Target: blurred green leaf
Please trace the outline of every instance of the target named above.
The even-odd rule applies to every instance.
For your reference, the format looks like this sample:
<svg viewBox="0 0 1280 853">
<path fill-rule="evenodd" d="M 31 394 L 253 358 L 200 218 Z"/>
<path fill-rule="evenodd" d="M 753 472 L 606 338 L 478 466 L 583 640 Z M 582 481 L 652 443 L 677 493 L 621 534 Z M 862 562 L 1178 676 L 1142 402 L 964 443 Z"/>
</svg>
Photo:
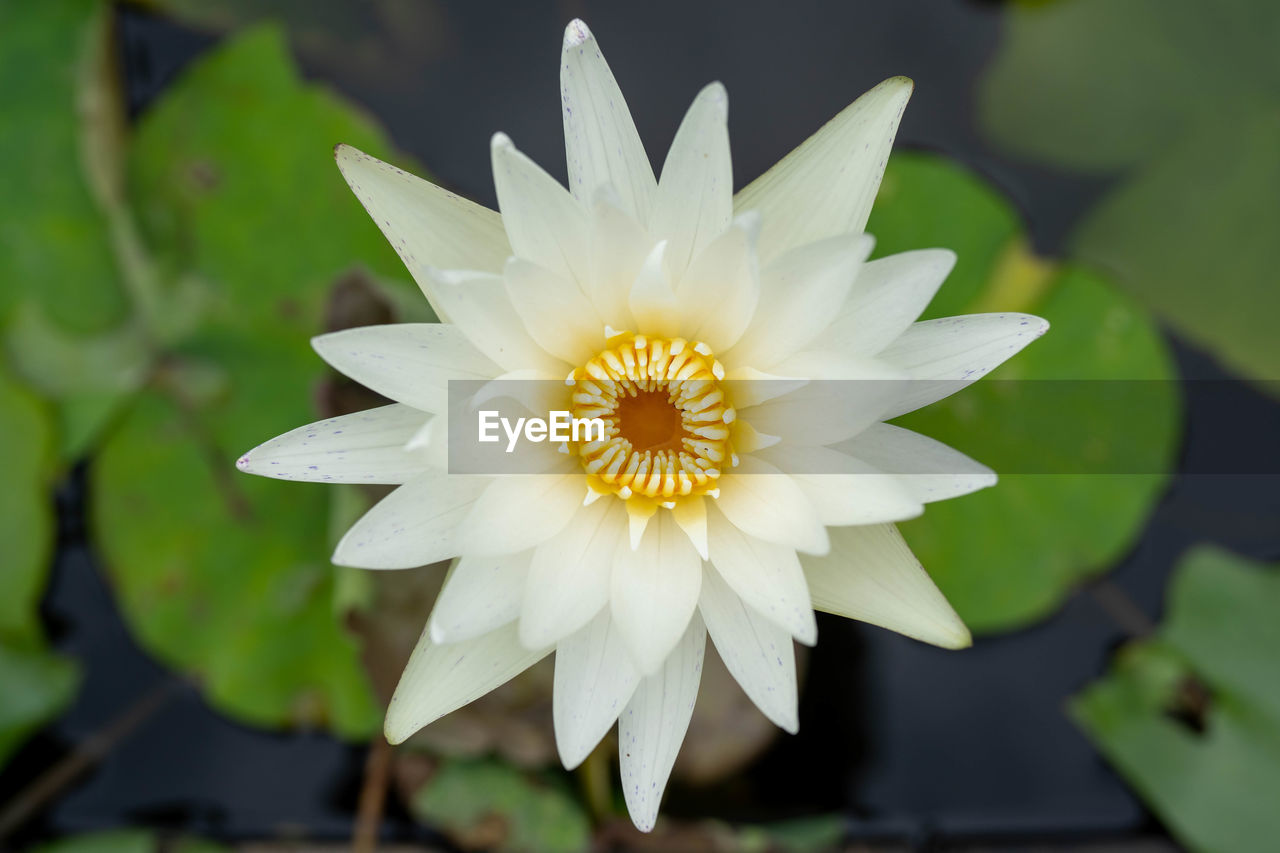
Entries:
<svg viewBox="0 0 1280 853">
<path fill-rule="evenodd" d="M 89 834 L 65 839 L 35 848 L 38 853 L 156 853 L 158 844 L 153 834 L 146 830 L 128 829 Z"/>
<path fill-rule="evenodd" d="M 0 371 L 0 470 L 0 542 L 4 543 L 3 563 L 0 567 L 0 766 L 31 732 L 53 717 L 71 700 L 78 678 L 75 665 L 47 651 L 37 610 L 52 553 L 54 525 L 51 489 L 54 468 L 52 426 L 46 407 Z"/>
<path fill-rule="evenodd" d="M 1180 564 L 1172 581 L 1164 624 L 1154 637 L 1121 650 L 1108 675 L 1079 694 L 1072 702 L 1072 715 L 1101 750 L 1155 810 L 1178 839 L 1193 850 L 1241 853 L 1274 851 L 1280 822 L 1274 795 L 1280 788 L 1280 679 L 1276 678 L 1280 649 L 1280 568 L 1259 565 L 1216 549 L 1204 548 L 1191 552 Z"/>
<path fill-rule="evenodd" d="M 960 499 L 931 504 L 922 518 L 902 525 L 905 537 L 959 613 L 975 632 L 1007 630 L 1048 615 L 1081 578 L 1110 566 L 1134 541 L 1168 478 L 1160 474 L 1037 474 L 1013 473 L 1069 469 L 1074 460 L 1089 460 L 1097 470 L 1167 471 L 1172 465 L 1178 437 L 1179 400 L 1169 355 L 1152 322 L 1137 305 L 1096 274 L 1075 265 L 1055 266 L 1028 255 L 1014 208 L 994 190 L 957 165 L 936 157 L 906 153 L 893 156 L 867 230 L 877 237 L 880 255 L 938 245 L 955 250 L 960 258 L 925 317 L 989 311 L 1023 311 L 1043 316 L 1053 324 L 1049 333 L 984 380 L 946 400 L 902 418 L 899 423 L 956 447 L 1003 474 L 998 486 Z M 1155 380 L 1141 384 L 1093 382 L 1063 383 L 1048 392 L 1045 384 L 997 380 Z M 1120 393 L 1144 392 L 1143 406 L 1107 398 L 1108 386 Z"/>
<path fill-rule="evenodd" d="M 93 509 L 100 540 L 126 617 L 144 645 L 172 666 L 196 673 L 219 710 L 257 725 L 326 724 L 345 736 L 364 737 L 376 730 L 380 716 L 358 658 L 357 642 L 333 619 L 336 575 L 329 561 L 328 524 L 331 495 L 324 487 L 241 476 L 232 463 L 240 453 L 289 428 L 318 419 L 313 393 L 326 368 L 309 348 L 308 338 L 324 330 L 324 301 L 333 279 L 358 261 L 380 274 L 404 275 L 399 261 L 347 188 L 332 160 L 332 146 L 341 140 L 386 158 L 389 148 L 373 125 L 331 94 L 301 82 L 278 31 L 265 27 L 236 37 L 195 62 L 140 123 L 129 156 L 129 191 L 143 239 L 168 281 L 191 275 L 206 284 L 205 309 L 197 326 L 169 349 L 151 381 L 103 447 L 93 479 Z"/>
<path fill-rule="evenodd" d="M 1010 7 L 1007 35 L 980 91 L 980 117 L 990 135 L 1014 152 L 1080 171 L 1123 172 L 1118 185 L 1084 220 L 1073 240 L 1077 257 L 1107 271 L 1193 341 L 1213 351 L 1233 368 L 1263 380 L 1280 376 L 1280 351 L 1268 318 L 1280 311 L 1280 292 L 1274 285 L 1274 271 L 1280 264 L 1280 243 L 1273 238 L 1280 211 L 1280 68 L 1274 57 L 1280 38 L 1280 5 L 1268 0 L 1229 0 L 1211 5 L 1190 0 L 1065 0 L 1042 7 Z"/>
<path fill-rule="evenodd" d="M 52 322 L 72 333 L 102 332 L 116 327 L 127 318 L 127 307 L 106 221 L 92 195 L 82 172 L 81 115 L 76 78 L 102 23 L 99 0 L 46 0 L 40 3 L 0 0 L 0 90 L 5 93 L 5 132 L 0 135 L 0 182 L 5 188 L 5 204 L 0 205 L 0 281 L 0 321 L 18 301 L 29 298 L 39 305 Z"/>
<path fill-rule="evenodd" d="M 519 770 L 495 761 L 446 760 L 441 761 L 435 774 L 415 795 L 410 805 L 415 816 L 432 826 L 441 829 L 465 849 L 490 849 L 506 851 L 537 851 L 541 853 L 576 853 L 590 849 L 590 823 L 573 796 L 558 786 L 539 781 Z"/>
</svg>

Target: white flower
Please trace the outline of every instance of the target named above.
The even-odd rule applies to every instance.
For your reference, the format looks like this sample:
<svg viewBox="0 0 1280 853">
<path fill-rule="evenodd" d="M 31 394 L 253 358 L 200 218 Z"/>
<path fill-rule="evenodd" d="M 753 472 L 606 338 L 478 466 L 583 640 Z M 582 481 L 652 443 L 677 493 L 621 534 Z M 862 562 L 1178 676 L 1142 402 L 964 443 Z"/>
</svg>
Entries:
<svg viewBox="0 0 1280 853">
<path fill-rule="evenodd" d="M 764 714 L 789 733 L 797 729 L 797 690 L 791 641 L 816 642 L 814 608 L 873 623 L 946 648 L 966 647 L 971 636 L 891 524 L 921 514 L 924 504 L 994 484 L 994 473 L 941 443 L 881 422 L 930 403 L 981 377 L 1046 330 L 1045 321 L 1021 314 L 978 315 L 914 323 L 954 264 L 952 252 L 930 248 L 867 262 L 873 241 L 862 232 L 912 83 L 891 78 L 863 96 L 763 176 L 733 196 L 724 88 L 712 83 L 695 98 L 656 180 L 621 94 L 589 30 L 574 20 L 565 34 L 561 80 L 569 180 L 568 192 L 499 134 L 491 146 L 501 216 L 345 146 L 336 151 L 342 173 L 403 260 L 444 323 L 357 328 L 315 338 L 317 352 L 339 370 L 397 403 L 310 425 L 267 442 L 238 461 L 244 471 L 288 479 L 400 484 L 349 531 L 333 555 L 338 564 L 390 570 L 454 559 L 448 579 L 388 711 L 385 734 L 395 743 L 556 652 L 553 721 L 563 765 L 579 765 L 617 720 L 625 798 L 636 826 L 649 830 L 693 710 L 708 632 L 731 673 Z M 576 443 L 547 474 L 496 476 L 447 474 L 447 382 L 498 378 L 546 381 L 538 389 L 559 388 L 559 408 L 604 417 L 614 429 L 607 441 Z M 875 382 L 766 382 L 770 377 Z"/>
</svg>

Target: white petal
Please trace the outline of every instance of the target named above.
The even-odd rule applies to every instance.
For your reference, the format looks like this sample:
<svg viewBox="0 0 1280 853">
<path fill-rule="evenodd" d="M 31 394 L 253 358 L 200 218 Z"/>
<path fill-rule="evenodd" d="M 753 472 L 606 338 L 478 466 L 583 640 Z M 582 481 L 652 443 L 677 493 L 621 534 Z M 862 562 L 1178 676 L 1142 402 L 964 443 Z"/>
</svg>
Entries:
<svg viewBox="0 0 1280 853">
<path fill-rule="evenodd" d="M 712 567 L 706 565 L 699 609 L 709 634 L 726 667 L 752 701 L 773 723 L 791 734 L 798 732 L 798 699 L 794 652 L 790 634 L 746 606 Z"/>
<path fill-rule="evenodd" d="M 880 354 L 879 358 L 908 372 L 913 379 L 903 396 L 882 418 L 886 420 L 928 405 L 953 393 L 981 378 L 1045 333 L 1049 326 L 1048 322 L 1035 316 L 1023 314 L 978 314 L 937 319 L 916 323 Z"/>
<path fill-rule="evenodd" d="M 513 145 L 508 137 L 500 133 L 492 138 L 491 153 L 495 184 L 501 215 L 514 255 L 538 265 L 574 283 L 587 281 L 589 270 L 587 221 L 582 207 L 559 183 Z"/>
<path fill-rule="evenodd" d="M 669 242 L 668 261 L 673 278 L 678 280 L 693 259 L 729 226 L 733 213 L 732 171 L 727 126 L 727 95 L 723 85 L 717 82 L 707 86 L 698 94 L 679 127 L 666 159 L 659 182 L 650 227 L 654 235 Z"/>
<path fill-rule="evenodd" d="M 691 496 L 680 500 L 672 510 L 672 517 L 689 538 L 695 549 L 704 560 L 708 559 L 709 552 L 708 544 L 706 500 L 699 496 Z"/>
<path fill-rule="evenodd" d="M 425 629 L 410 659 L 388 708 L 385 726 L 386 738 L 393 744 L 402 743 L 421 728 L 487 693 L 527 669 L 550 652 L 550 647 L 532 652 L 519 644 L 514 624 L 459 644 L 434 645 Z"/>
<path fill-rule="evenodd" d="M 339 169 L 355 194 L 392 245 L 442 320 L 449 319 L 434 292 L 434 284 L 427 273 L 430 267 L 468 269 L 499 272 L 511 253 L 501 219 L 497 213 L 460 197 L 346 145 L 340 145 L 334 150 Z"/>
<path fill-rule="evenodd" d="M 780 444 L 774 447 L 759 451 L 755 455 L 791 475 L 817 512 L 822 524 L 830 526 L 872 524 L 905 520 L 923 514 L 923 505 L 898 478 L 838 450 L 826 447 Z"/>
<path fill-rule="evenodd" d="M 563 764 L 568 770 L 578 766 L 596 746 L 614 723 L 633 695 L 641 677 L 608 611 L 604 609 L 588 624 L 558 643 L 556 653 L 553 699 L 553 710 L 556 745 Z"/>
<path fill-rule="evenodd" d="M 514 621 L 518 617 L 529 570 L 530 552 L 485 557 L 463 556 L 453 566 L 437 599 L 428 622 L 428 629 L 434 643 L 454 643 L 471 639 Z M 546 648 L 547 643 L 534 648 Z"/>
<path fill-rule="evenodd" d="M 506 371 L 537 369 L 562 377 L 568 372 L 568 364 L 544 351 L 529 334 L 507 291 L 503 275 L 465 271 L 448 271 L 431 269 L 428 273 L 435 283 L 435 293 L 439 306 L 477 349 Z"/>
<path fill-rule="evenodd" d="M 667 245 L 664 240 L 655 245 L 643 264 L 630 290 L 628 302 L 629 309 L 638 330 L 647 335 L 673 337 L 679 333 L 680 325 L 676 298 L 666 271 L 665 254 Z"/>
<path fill-rule="evenodd" d="M 291 431 L 268 441 L 240 457 L 236 466 L 245 472 L 279 479 L 344 483 L 401 484 L 425 472 L 428 466 L 423 454 L 407 452 L 406 444 L 431 416 L 408 406 L 394 404 L 316 422 Z"/>
<path fill-rule="evenodd" d="M 338 565 L 377 569 L 410 568 L 449 559 L 457 555 L 456 529 L 472 508 L 491 478 L 450 475 L 438 471 L 420 476 L 401 486 L 369 510 L 343 537 L 337 546 L 332 559 Z"/>
<path fill-rule="evenodd" d="M 835 235 L 862 231 L 873 204 L 900 119 L 912 90 L 912 82 L 902 76 L 886 80 L 856 100 L 791 153 L 737 195 L 734 210 L 758 209 L 765 217 L 760 252 L 764 263 L 786 250 Z"/>
<path fill-rule="evenodd" d="M 754 406 L 740 408 L 740 416 L 759 432 L 781 437 L 787 442 L 808 445 L 827 445 L 847 439 L 886 417 L 886 413 L 916 384 L 898 369 L 881 362 L 868 361 L 856 364 L 846 361 L 838 363 L 832 360 L 832 364 L 840 367 L 840 378 L 830 378 L 811 381 L 798 388 Z M 758 379 L 746 383 L 757 397 L 763 397 L 775 390 L 785 390 L 791 383 L 781 379 Z"/>
<path fill-rule="evenodd" d="M 593 199 L 591 219 L 591 268 L 588 291 L 599 318 L 615 329 L 636 328 L 627 304 L 630 290 L 655 242 L 631 215 L 623 211 L 612 187 L 605 186 L 597 190 Z"/>
<path fill-rule="evenodd" d="M 516 258 L 508 263 L 504 276 L 509 297 L 530 335 L 544 350 L 570 365 L 579 365 L 596 354 L 604 345 L 604 323 L 597 315 L 591 302 L 575 283 L 532 263 Z"/>
<path fill-rule="evenodd" d="M 562 104 L 570 191 L 581 201 L 588 202 L 599 185 L 611 184 L 618 194 L 622 208 L 642 224 L 647 223 L 656 187 L 653 171 L 625 102 L 594 37 L 583 22 L 575 19 L 566 29 L 563 45 L 561 75 Z"/>
<path fill-rule="evenodd" d="M 538 647 L 552 643 L 580 629 L 608 604 L 614 556 L 627 531 L 627 517 L 621 501 L 606 498 L 580 510 L 561 532 L 542 543 L 535 549 L 521 613 L 520 638 L 527 647 Z"/>
<path fill-rule="evenodd" d="M 766 370 L 807 345 L 831 323 L 844 303 L 861 266 L 871 251 L 873 240 L 866 234 L 846 234 L 797 248 L 787 252 L 762 270 L 759 300 L 751 324 L 731 350 L 723 354 L 723 361 L 733 366 L 744 365 Z"/>
<path fill-rule="evenodd" d="M 695 612 L 684 635 L 658 672 L 643 679 L 619 719 L 619 749 L 620 771 L 625 801 L 634 824 L 642 831 L 651 831 L 655 822 L 659 805 L 678 752 L 687 731 L 700 684 L 705 646 L 706 630 L 700 618 Z"/>
<path fill-rule="evenodd" d="M 897 254 L 866 263 L 860 270 L 847 298 L 834 322 L 809 346 L 813 349 L 837 351 L 852 356 L 874 356 L 899 337 L 922 313 L 954 266 L 956 253 L 945 249 L 925 249 Z"/>
<path fill-rule="evenodd" d="M 752 609 L 779 626 L 804 644 L 813 645 L 816 641 L 816 625 L 804 574 L 794 549 L 762 540 L 741 530 L 730 522 L 719 512 L 712 510 L 708 515 L 710 561 L 728 584 Z"/>
<path fill-rule="evenodd" d="M 759 216 L 748 212 L 739 217 L 732 226 L 697 255 L 678 283 L 676 290 L 682 334 L 689 339 L 706 342 L 717 354 L 728 351 L 743 335 L 756 311 L 760 289 L 760 278 L 754 252 L 754 242 L 759 234 Z"/>
<path fill-rule="evenodd" d="M 830 531 L 832 544 L 830 553 L 823 557 L 802 557 L 814 608 L 878 625 L 932 644 L 948 648 L 964 648 L 972 643 L 967 629 L 916 559 L 894 526 L 886 525 L 835 528 Z"/>
<path fill-rule="evenodd" d="M 838 445 L 836 449 L 865 461 L 879 470 L 893 474 L 919 502 L 925 503 L 952 498 L 995 485 L 998 476 L 991 469 L 946 445 L 920 434 L 890 424 L 874 424 L 864 432 Z"/>
<path fill-rule="evenodd" d="M 638 547 L 633 550 L 629 541 L 621 542 L 615 553 L 610 596 L 612 617 L 642 673 L 651 674 L 657 671 L 685 632 L 696 606 L 701 583 L 701 560 L 686 536 L 668 512 L 660 512 L 647 527 Z"/>
<path fill-rule="evenodd" d="M 720 480 L 720 496 L 715 503 L 725 517 L 740 529 L 760 539 L 811 553 L 825 553 L 828 547 L 826 533 L 816 511 L 791 477 L 756 456 L 743 455 L 738 466 Z"/>
<path fill-rule="evenodd" d="M 484 555 L 511 553 L 531 548 L 560 532 L 580 508 L 586 487 L 582 473 L 562 474 L 531 474 L 506 476 L 493 479 L 457 529 L 458 553 Z"/>
<path fill-rule="evenodd" d="M 489 380 L 502 370 L 476 349 L 456 327 L 446 324 L 406 324 L 357 327 L 318 336 L 312 339 L 312 346 L 327 363 L 348 377 L 389 398 L 427 412 L 441 413 L 447 410 L 449 380 Z"/>
</svg>

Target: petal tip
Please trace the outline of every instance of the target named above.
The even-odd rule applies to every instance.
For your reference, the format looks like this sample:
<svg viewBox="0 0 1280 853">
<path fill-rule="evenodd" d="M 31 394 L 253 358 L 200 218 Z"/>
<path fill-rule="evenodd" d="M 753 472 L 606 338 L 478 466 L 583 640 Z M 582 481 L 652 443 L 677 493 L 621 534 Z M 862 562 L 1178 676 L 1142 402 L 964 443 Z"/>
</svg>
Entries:
<svg viewBox="0 0 1280 853">
<path fill-rule="evenodd" d="M 496 152 L 510 150 L 514 150 L 514 145 L 511 139 L 506 133 L 500 131 L 493 134 L 490 145 L 492 152 Z"/>
<path fill-rule="evenodd" d="M 577 47 L 592 39 L 593 37 L 591 32 L 587 25 L 580 18 L 575 18 L 569 22 L 565 30 L 563 44 L 565 49 Z"/>
</svg>

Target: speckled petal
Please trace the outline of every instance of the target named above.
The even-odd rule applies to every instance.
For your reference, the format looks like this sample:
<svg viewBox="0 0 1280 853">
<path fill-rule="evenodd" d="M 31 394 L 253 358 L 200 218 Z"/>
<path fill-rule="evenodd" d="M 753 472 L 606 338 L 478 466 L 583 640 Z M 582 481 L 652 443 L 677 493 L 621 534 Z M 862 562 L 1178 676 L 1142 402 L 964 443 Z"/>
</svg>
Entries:
<svg viewBox="0 0 1280 853">
<path fill-rule="evenodd" d="M 444 324 L 406 324 L 357 327 L 318 336 L 312 339 L 313 348 L 329 364 L 343 374 L 390 399 L 430 413 L 441 413 L 447 410 L 449 380 L 489 380 L 503 371 L 472 345 L 457 327 Z"/>
<path fill-rule="evenodd" d="M 686 734 L 698 693 L 705 651 L 706 630 L 700 616 L 695 612 L 686 631 L 658 672 L 643 679 L 619 719 L 619 757 L 624 797 L 633 822 L 643 832 L 653 828 L 663 793 L 680 747 Z"/>
<path fill-rule="evenodd" d="M 384 734 L 393 745 L 401 743 L 426 725 L 480 697 L 524 671 L 550 653 L 551 648 L 529 651 L 517 641 L 515 625 L 511 624 L 465 642 L 443 645 L 434 644 L 425 629 L 401 678 L 387 712 Z"/>
<path fill-rule="evenodd" d="M 980 314 L 943 318 L 916 323 L 879 355 L 880 359 L 907 372 L 913 380 L 908 383 L 902 396 L 878 419 L 887 420 L 930 404 L 951 394 L 981 378 L 1045 333 L 1049 326 L 1048 322 L 1032 315 L 1009 313 L 1005 314 Z"/>
<path fill-rule="evenodd" d="M 562 107 L 570 192 L 582 202 L 589 202 L 598 187 L 608 184 L 616 190 L 622 208 L 643 225 L 648 222 L 657 183 L 626 103 L 594 36 L 582 21 L 575 19 L 566 28 L 563 44 L 561 72 Z"/>
<path fill-rule="evenodd" d="M 296 429 L 268 441 L 240 457 L 236 464 L 241 471 L 279 479 L 342 483 L 400 484 L 426 472 L 428 465 L 425 454 L 408 451 L 405 446 L 432 416 L 409 406 L 394 404 L 316 422 Z"/>
</svg>

